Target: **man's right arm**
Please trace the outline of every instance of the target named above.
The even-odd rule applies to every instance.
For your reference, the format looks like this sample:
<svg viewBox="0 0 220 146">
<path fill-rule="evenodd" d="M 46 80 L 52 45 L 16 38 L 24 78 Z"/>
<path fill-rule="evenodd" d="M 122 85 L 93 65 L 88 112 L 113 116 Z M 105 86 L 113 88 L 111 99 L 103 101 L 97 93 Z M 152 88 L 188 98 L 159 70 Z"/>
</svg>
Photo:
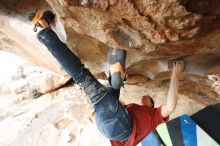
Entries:
<svg viewBox="0 0 220 146">
<path fill-rule="evenodd" d="M 169 116 L 174 110 L 176 106 L 178 95 L 179 82 L 179 78 L 183 69 L 183 62 L 178 62 L 173 64 L 173 68 L 172 72 L 170 85 L 167 97 L 166 104 L 161 107 L 161 114 L 163 118 L 165 118 Z"/>
</svg>

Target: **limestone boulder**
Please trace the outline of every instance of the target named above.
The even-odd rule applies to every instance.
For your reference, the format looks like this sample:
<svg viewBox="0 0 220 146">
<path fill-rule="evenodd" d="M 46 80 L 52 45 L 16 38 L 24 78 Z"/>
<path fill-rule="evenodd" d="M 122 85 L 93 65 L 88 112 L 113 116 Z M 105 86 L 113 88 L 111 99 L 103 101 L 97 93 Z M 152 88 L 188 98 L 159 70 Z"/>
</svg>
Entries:
<svg viewBox="0 0 220 146">
<path fill-rule="evenodd" d="M 212 87 L 216 93 L 218 93 L 219 96 L 220 94 L 220 75 L 211 75 L 207 77 L 212 81 Z"/>
<path fill-rule="evenodd" d="M 36 99 L 29 99 L 19 102 L 13 102 L 14 96 L 0 97 L 0 127 L 1 131 L 0 136 L 0 145 L 3 146 L 60 146 L 60 145 L 65 146 L 77 145 L 82 146 L 110 146 L 108 139 L 101 135 L 94 124 L 90 120 L 89 114 L 93 111 L 86 99 L 85 93 L 79 89 L 77 85 L 73 84 L 44 95 Z M 207 78 L 196 76 L 184 76 L 180 82 L 180 93 L 175 111 L 170 115 L 170 120 L 183 114 L 187 114 L 190 115 L 211 104 L 220 103 L 220 96 L 215 91 L 211 89 L 213 81 Z M 140 104 L 140 97 L 147 94 L 153 98 L 155 102 L 155 106 L 157 107 L 165 103 L 169 85 L 169 80 L 164 80 L 156 79 L 153 81 L 144 81 L 139 79 L 133 84 L 135 80 L 128 80 L 121 92 L 120 99 L 124 104 L 133 103 Z M 195 85 L 201 85 L 197 88 Z M 185 82 L 188 82 L 187 87 Z M 101 82 L 105 84 L 105 81 Z M 190 90 L 191 87 L 193 91 Z"/>
<path fill-rule="evenodd" d="M 88 114 L 92 109 L 86 101 L 85 95 L 77 86 L 73 85 L 72 86 L 60 89 L 49 94 L 44 95 L 39 98 L 35 99 L 31 99 L 19 102 L 12 102 L 5 100 L 4 109 L 0 109 L 0 124 L 1 134 L 0 145 L 3 146 L 39 146 L 37 145 L 46 146 L 50 145 L 56 146 L 60 145 L 64 146 L 77 145 L 83 145 L 87 142 L 94 143 L 94 145 L 103 145 L 103 143 L 109 144 L 108 140 L 101 135 L 97 130 L 95 126 L 90 122 L 88 118 Z M 94 139 L 89 139 L 92 137 L 100 141 L 94 141 Z M 1 97 L 0 100 L 4 99 L 7 97 Z"/>
<path fill-rule="evenodd" d="M 43 94 L 50 92 L 57 89 L 64 85 L 69 81 L 70 81 L 70 77 L 66 75 L 61 75 L 59 74 L 35 65 L 27 63 L 23 63 L 25 64 L 20 65 L 14 73 L 12 73 L 11 80 L 7 82 L 4 86 L 2 84 L 1 87 L 1 95 L 11 94 L 12 93 L 16 95 L 16 96 L 15 100 L 20 101 L 25 99 L 36 98 Z"/>
<path fill-rule="evenodd" d="M 29 70 L 22 70 L 15 76 L 14 80 L 19 82 L 15 91 L 23 97 L 30 97 L 29 92 L 22 92 L 30 89 L 39 93 L 49 93 L 34 100 L 29 98 L 23 101 L 17 102 L 13 100 L 15 96 L 4 98 L 1 103 L 0 122 L 1 136 L 0 143 L 1 146 L 46 146 L 51 145 L 55 146 L 86 145 L 109 145 L 109 141 L 103 137 L 89 121 L 88 113 L 92 111 L 86 100 L 85 94 L 75 84 L 61 89 L 59 87 L 65 84 L 71 78 L 65 74 L 63 69 L 43 45 L 36 39 L 36 35 L 33 31 L 33 27 L 27 19 L 27 14 L 39 8 L 52 10 L 56 15 L 55 23 L 52 27 L 62 41 L 68 45 L 72 52 L 74 52 L 89 69 L 99 78 L 106 79 L 104 72 L 108 71 L 107 56 L 108 48 L 113 47 L 127 50 L 128 54 L 126 64 L 128 78 L 121 92 L 121 99 L 123 103 L 139 103 L 140 97 L 147 94 L 153 97 L 157 106 L 164 104 L 169 86 L 170 72 L 173 62 L 177 60 L 183 60 L 185 64 L 184 74 L 180 80 L 180 92 L 176 110 L 171 116 L 171 119 L 183 114 L 192 114 L 208 105 L 220 102 L 219 83 L 220 63 L 220 0 L 171 0 L 167 1 L 161 0 L 81 0 L 21 0 L 17 1 L 11 0 L 0 0 L 0 49 L 16 54 L 33 63 L 57 73 L 57 74 L 46 71 L 38 70 L 34 73 Z M 20 78 L 26 80 L 20 82 Z"/>
<path fill-rule="evenodd" d="M 47 93 L 51 91 L 55 90 L 65 84 L 70 80 L 70 77 L 68 76 L 63 76 L 59 74 L 52 72 L 48 70 L 44 70 L 44 72 L 43 72 L 39 75 L 29 80 L 30 87 L 34 90 L 35 90 L 40 93 Z"/>
<path fill-rule="evenodd" d="M 48 0 L 41 0 L 37 1 L 31 0 L 22 0 L 18 2 L 11 0 L 2 0 L 0 3 L 0 18 L 1 22 L 0 33 L 0 48 L 7 51 L 14 53 L 34 63 L 54 71 L 60 74 L 64 74 L 63 70 L 44 46 L 40 44 L 36 38 L 36 34 L 32 31 L 33 28 L 27 20 L 27 14 L 32 11 L 38 8 L 49 9 L 56 13 L 56 17 L 54 29 L 57 33 L 62 41 L 66 42 L 71 50 L 77 55 L 94 74 L 98 74 L 107 70 L 106 55 L 109 47 L 114 47 L 128 50 L 127 67 L 130 74 L 140 74 L 153 79 L 157 74 L 166 70 L 168 61 L 175 59 L 182 59 L 186 61 L 187 72 L 203 75 L 216 73 L 220 73 L 219 65 L 220 45 L 220 35 L 219 22 L 220 12 L 219 1 L 215 0 L 190 0 L 155 1 L 149 0 L 121 0 L 117 1 L 111 0 L 95 0 L 91 1 L 83 0 L 56 0 L 52 1 Z"/>
</svg>

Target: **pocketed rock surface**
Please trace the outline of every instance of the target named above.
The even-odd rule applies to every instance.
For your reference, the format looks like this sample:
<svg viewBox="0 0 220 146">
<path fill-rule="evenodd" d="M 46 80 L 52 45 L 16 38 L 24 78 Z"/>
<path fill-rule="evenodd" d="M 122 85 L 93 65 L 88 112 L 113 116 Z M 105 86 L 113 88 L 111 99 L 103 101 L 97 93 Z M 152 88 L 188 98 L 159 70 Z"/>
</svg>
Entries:
<svg viewBox="0 0 220 146">
<path fill-rule="evenodd" d="M 220 2 L 217 0 L 172 0 L 168 1 L 158 0 L 97 0 L 90 1 L 86 0 L 56 0 L 52 1 L 48 0 L 41 0 L 37 1 L 31 0 L 22 0 L 18 1 L 10 0 L 2 0 L 0 3 L 0 18 L 1 22 L 0 26 L 0 49 L 14 53 L 34 63 L 54 71 L 60 74 L 64 74 L 63 70 L 52 56 L 47 50 L 36 38 L 36 34 L 32 31 L 33 28 L 27 18 L 27 14 L 38 8 L 52 10 L 56 15 L 55 25 L 52 26 L 62 41 L 66 42 L 71 50 L 78 56 L 93 73 L 97 74 L 105 71 L 108 69 L 106 55 L 109 47 L 114 47 L 128 50 L 127 67 L 130 74 L 141 74 L 147 77 L 151 78 L 159 73 L 167 70 L 167 61 L 180 58 L 186 62 L 187 72 L 202 75 L 220 73 L 219 61 L 220 49 L 220 25 L 219 21 L 220 15 Z M 146 73 L 147 70 L 155 70 L 150 74 Z"/>
</svg>

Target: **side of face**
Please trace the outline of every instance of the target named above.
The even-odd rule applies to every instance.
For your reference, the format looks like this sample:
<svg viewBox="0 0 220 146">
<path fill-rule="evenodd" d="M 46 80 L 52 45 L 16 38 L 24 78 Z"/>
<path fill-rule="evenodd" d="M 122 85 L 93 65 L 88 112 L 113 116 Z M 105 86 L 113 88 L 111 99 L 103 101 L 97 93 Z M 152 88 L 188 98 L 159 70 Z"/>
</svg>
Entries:
<svg viewBox="0 0 220 146">
<path fill-rule="evenodd" d="M 153 108 L 154 107 L 154 103 L 151 97 L 147 95 L 146 96 L 142 96 L 141 99 L 141 105 L 143 105 Z"/>
</svg>

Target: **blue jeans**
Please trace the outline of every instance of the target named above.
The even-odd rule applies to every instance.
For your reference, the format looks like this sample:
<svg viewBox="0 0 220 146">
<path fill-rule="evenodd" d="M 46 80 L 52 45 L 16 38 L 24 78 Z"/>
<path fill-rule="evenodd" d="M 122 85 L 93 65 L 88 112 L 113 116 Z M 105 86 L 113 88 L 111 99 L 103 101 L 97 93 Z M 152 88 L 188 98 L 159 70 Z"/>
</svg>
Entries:
<svg viewBox="0 0 220 146">
<path fill-rule="evenodd" d="M 95 113 L 96 124 L 98 129 L 103 135 L 112 140 L 119 141 L 127 141 L 131 133 L 132 128 L 132 124 L 131 117 L 129 113 L 119 101 L 120 90 L 113 89 L 112 87 L 104 87 L 91 73 L 88 69 L 86 69 L 79 59 L 58 37 L 54 31 L 50 28 L 46 28 L 38 33 L 37 37 L 40 42 L 44 44 L 56 59 L 62 66 L 65 70 L 85 92 L 91 105 L 93 106 Z"/>
</svg>

